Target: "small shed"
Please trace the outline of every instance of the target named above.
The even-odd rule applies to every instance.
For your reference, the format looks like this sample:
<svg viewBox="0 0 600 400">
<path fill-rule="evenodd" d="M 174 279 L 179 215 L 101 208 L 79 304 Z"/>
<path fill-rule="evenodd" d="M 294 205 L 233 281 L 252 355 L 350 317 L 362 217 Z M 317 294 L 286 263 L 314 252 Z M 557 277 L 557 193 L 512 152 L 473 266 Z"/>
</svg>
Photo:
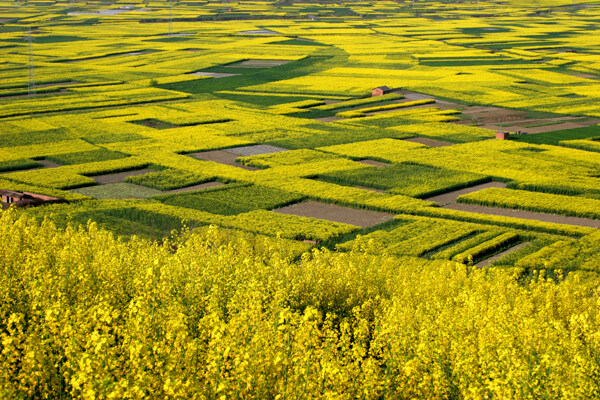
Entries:
<svg viewBox="0 0 600 400">
<path fill-rule="evenodd" d="M 12 205 L 19 207 L 22 207 L 30 205 L 38 205 L 46 203 L 51 203 L 64 202 L 64 200 L 59 198 L 34 193 L 18 191 L 6 190 L 0 190 L 0 196 L 2 204 L 7 206 Z"/>
<path fill-rule="evenodd" d="M 372 95 L 373 97 L 378 96 L 380 96 L 391 92 L 391 89 L 389 87 L 385 86 L 379 86 L 381 87 L 374 88 L 372 91 Z"/>
<path fill-rule="evenodd" d="M 496 139 L 503 140 L 508 140 L 510 135 L 509 132 L 497 132 L 496 135 Z"/>
<path fill-rule="evenodd" d="M 8 190 L 0 190 L 0 195 L 3 203 L 9 204 L 16 203 L 23 200 L 25 196 L 23 192 L 14 191 Z"/>
</svg>

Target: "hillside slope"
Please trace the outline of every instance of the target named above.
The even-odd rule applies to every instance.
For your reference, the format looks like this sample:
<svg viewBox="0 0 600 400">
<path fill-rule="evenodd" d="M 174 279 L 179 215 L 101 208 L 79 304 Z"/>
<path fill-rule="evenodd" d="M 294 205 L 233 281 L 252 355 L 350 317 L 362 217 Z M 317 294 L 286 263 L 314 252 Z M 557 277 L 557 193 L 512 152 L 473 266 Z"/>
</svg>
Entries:
<svg viewBox="0 0 600 400">
<path fill-rule="evenodd" d="M 315 249 L 297 262 L 284 257 L 286 243 L 273 239 L 240 238 L 212 227 L 203 233 L 189 233 L 159 245 L 135 238 L 125 243 L 90 223 L 87 228 L 59 230 L 49 220 L 41 223 L 5 210 L 0 215 L 0 398 L 434 398 L 597 398 L 600 392 L 600 319 L 598 313 L 600 280 L 595 274 L 578 271 L 557 282 L 538 276 L 530 280 L 519 276 L 519 270 L 475 269 L 453 262 L 366 255 L 369 243 L 359 243 L 347 254 Z"/>
</svg>

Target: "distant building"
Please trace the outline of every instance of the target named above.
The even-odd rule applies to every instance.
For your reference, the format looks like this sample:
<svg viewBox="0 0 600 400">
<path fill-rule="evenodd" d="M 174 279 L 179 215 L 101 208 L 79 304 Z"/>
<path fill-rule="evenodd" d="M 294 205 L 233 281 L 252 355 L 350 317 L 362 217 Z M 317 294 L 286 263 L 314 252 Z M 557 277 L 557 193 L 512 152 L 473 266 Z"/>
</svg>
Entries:
<svg viewBox="0 0 600 400">
<path fill-rule="evenodd" d="M 505 140 L 509 139 L 509 135 L 510 136 L 509 132 L 497 132 L 496 135 L 496 139 Z"/>
<path fill-rule="evenodd" d="M 373 97 L 378 96 L 380 96 L 391 92 L 391 89 L 389 87 L 385 86 L 381 86 L 372 90 L 372 95 Z"/>
<path fill-rule="evenodd" d="M 17 207 L 22 207 L 30 205 L 38 205 L 46 203 L 53 203 L 64 202 L 64 200 L 59 198 L 38 194 L 27 192 L 16 191 L 6 190 L 0 190 L 0 197 L 2 201 L 2 206 L 8 206 L 13 205 Z"/>
</svg>

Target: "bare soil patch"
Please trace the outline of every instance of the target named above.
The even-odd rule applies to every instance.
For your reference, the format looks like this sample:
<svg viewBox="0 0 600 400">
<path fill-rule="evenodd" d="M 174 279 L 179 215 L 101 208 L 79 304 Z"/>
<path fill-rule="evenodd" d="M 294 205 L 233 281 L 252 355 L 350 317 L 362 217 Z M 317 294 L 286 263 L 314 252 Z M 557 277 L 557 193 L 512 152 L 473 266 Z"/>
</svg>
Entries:
<svg viewBox="0 0 600 400">
<path fill-rule="evenodd" d="M 148 168 L 132 170 L 116 173 L 108 174 L 92 176 L 90 177 L 93 179 L 100 185 L 109 184 L 119 183 L 123 181 L 126 177 L 130 176 L 134 176 L 141 175 L 153 172 L 158 172 L 157 170 Z"/>
<path fill-rule="evenodd" d="M 436 202 L 441 206 L 445 206 L 449 204 L 455 204 L 456 200 L 459 196 L 489 188 L 505 188 L 508 186 L 502 182 L 487 182 L 489 183 L 480 184 L 466 188 L 461 189 L 438 195 L 423 199 L 426 200 Z"/>
<path fill-rule="evenodd" d="M 239 156 L 252 156 L 256 155 L 269 154 L 281 152 L 288 151 L 287 149 L 275 146 L 269 145 L 254 145 L 250 146 L 239 147 L 226 149 L 224 151 L 235 154 Z"/>
<path fill-rule="evenodd" d="M 128 56 L 135 56 L 148 54 L 156 52 L 157 51 L 151 50 L 144 50 L 146 51 L 129 52 L 114 54 L 105 55 L 96 57 L 83 58 L 79 59 L 63 61 L 63 62 L 68 63 L 72 63 L 88 61 L 117 57 Z"/>
<path fill-rule="evenodd" d="M 221 73 L 205 72 L 193 72 L 195 73 L 191 73 L 188 75 L 205 76 L 210 76 L 214 78 L 222 78 L 240 75 L 240 74 Z"/>
<path fill-rule="evenodd" d="M 353 186 L 356 188 L 360 189 L 367 190 L 379 193 L 385 193 L 386 191 L 381 189 L 371 188 L 373 187 L 357 186 Z"/>
<path fill-rule="evenodd" d="M 450 146 L 454 144 L 449 142 L 439 140 L 421 137 L 414 137 L 416 138 L 401 139 L 407 141 L 421 144 L 432 147 L 441 147 Z"/>
<path fill-rule="evenodd" d="M 42 160 L 35 160 L 39 163 L 42 164 L 42 168 L 56 168 L 61 166 L 61 164 L 56 163 L 56 162 L 45 159 L 40 159 Z"/>
<path fill-rule="evenodd" d="M 576 217 L 571 217 L 559 215 L 510 209 L 483 206 L 460 203 L 455 203 L 444 206 L 445 208 L 482 214 L 503 216 L 531 220 L 561 224 L 590 227 L 600 229 L 600 220 L 595 220 Z"/>
<path fill-rule="evenodd" d="M 560 130 L 571 129 L 586 127 L 598 124 L 600 120 L 585 120 L 577 121 L 581 118 L 573 117 L 566 117 L 562 119 L 553 118 L 544 120 L 529 120 L 524 123 L 520 123 L 502 128 L 491 125 L 486 126 L 486 128 L 496 130 L 504 130 L 525 132 L 528 134 L 532 134 L 548 132 L 552 132 Z M 565 122 L 532 127 L 530 125 L 542 124 L 559 120 L 565 120 Z"/>
<path fill-rule="evenodd" d="M 554 223 L 581 226 L 591 227 L 600 229 L 600 220 L 596 220 L 577 217 L 572 217 L 552 214 L 511 209 L 506 208 L 490 207 L 456 202 L 457 197 L 466 194 L 493 187 L 498 188 L 506 188 L 507 184 L 500 182 L 490 182 L 481 184 L 435 196 L 423 199 L 438 203 L 441 207 L 454 210 L 472 212 L 482 214 L 503 216 Z"/>
<path fill-rule="evenodd" d="M 221 182 L 213 181 L 211 182 L 207 182 L 200 184 L 195 185 L 177 189 L 165 191 L 165 193 L 178 193 L 183 192 L 194 191 L 225 185 Z"/>
<path fill-rule="evenodd" d="M 258 29 L 260 30 L 255 30 L 241 31 L 237 32 L 238 34 L 253 35 L 281 35 L 281 33 L 270 30 L 264 29 Z"/>
<path fill-rule="evenodd" d="M 335 222 L 344 223 L 362 227 L 370 227 L 393 219 L 394 215 L 392 214 L 366 210 L 362 210 L 314 201 L 306 201 L 274 210 L 272 211 L 284 214 L 301 216 L 327 220 Z"/>
<path fill-rule="evenodd" d="M 251 171 L 257 170 L 257 168 L 252 167 L 240 164 L 235 161 L 239 156 L 230 152 L 225 151 L 221 150 L 216 150 L 212 151 L 192 153 L 186 155 L 206 161 L 211 161 L 216 162 L 221 164 L 233 166 Z"/>
<path fill-rule="evenodd" d="M 178 126 L 167 122 L 155 119 L 143 119 L 145 120 L 131 121 L 128 122 L 148 127 L 161 130 L 164 129 L 169 129 L 178 127 Z"/>
<path fill-rule="evenodd" d="M 600 76 L 596 75 L 589 74 L 585 73 L 570 73 L 568 74 L 577 77 L 588 79 L 600 80 Z"/>
<path fill-rule="evenodd" d="M 478 123 L 483 124 L 489 124 L 528 120 L 526 111 L 513 110 L 496 107 L 480 106 L 471 106 L 462 111 L 462 114 L 467 116 Z"/>
<path fill-rule="evenodd" d="M 256 59 L 250 59 L 237 63 L 226 65 L 223 67 L 247 68 L 270 68 L 287 64 L 292 60 L 278 60 Z"/>
<path fill-rule="evenodd" d="M 329 116 L 331 117 L 327 117 L 315 118 L 315 120 L 316 120 L 324 122 L 332 122 L 337 121 L 342 119 L 344 118 L 333 116 Z"/>
<path fill-rule="evenodd" d="M 480 268 L 481 268 L 489 266 L 492 263 L 507 255 L 524 247 L 530 244 L 529 242 L 523 242 L 494 255 L 479 262 L 474 265 Z"/>
<path fill-rule="evenodd" d="M 364 164 L 372 166 L 381 167 L 387 166 L 390 165 L 390 164 L 372 160 L 368 159 L 363 159 L 365 160 L 360 160 L 357 162 Z"/>
</svg>

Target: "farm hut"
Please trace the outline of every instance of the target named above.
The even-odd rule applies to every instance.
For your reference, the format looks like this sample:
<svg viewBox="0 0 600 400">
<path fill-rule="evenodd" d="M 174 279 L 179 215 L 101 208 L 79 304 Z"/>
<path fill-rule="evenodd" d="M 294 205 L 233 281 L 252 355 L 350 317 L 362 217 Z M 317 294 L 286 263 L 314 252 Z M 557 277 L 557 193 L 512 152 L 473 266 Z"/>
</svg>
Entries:
<svg viewBox="0 0 600 400">
<path fill-rule="evenodd" d="M 0 190 L 0 195 L 3 205 L 14 205 L 18 207 L 22 207 L 30 205 L 38 205 L 46 203 L 52 203 L 63 202 L 64 200 L 59 198 L 33 193 L 17 191 L 5 190 Z"/>
<path fill-rule="evenodd" d="M 6 190 L 0 190 L 0 195 L 3 203 L 9 204 L 16 203 L 24 199 L 24 194 L 21 192 Z"/>
<path fill-rule="evenodd" d="M 496 135 L 496 139 L 502 140 L 506 140 L 509 139 L 510 134 L 508 133 L 510 132 L 497 132 Z"/>
<path fill-rule="evenodd" d="M 379 86 L 381 87 L 374 88 L 372 91 L 372 95 L 373 97 L 377 96 L 381 96 L 383 95 L 391 92 L 391 90 L 389 87 L 385 86 Z"/>
</svg>

